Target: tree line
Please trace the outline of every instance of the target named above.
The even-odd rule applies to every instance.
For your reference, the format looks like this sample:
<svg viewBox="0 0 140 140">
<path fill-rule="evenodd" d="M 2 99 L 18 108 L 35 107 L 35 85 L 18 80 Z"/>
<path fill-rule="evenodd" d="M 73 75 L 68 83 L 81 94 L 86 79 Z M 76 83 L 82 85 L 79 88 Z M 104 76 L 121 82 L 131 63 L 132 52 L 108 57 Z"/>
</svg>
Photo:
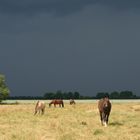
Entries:
<svg viewBox="0 0 140 140">
<path fill-rule="evenodd" d="M 86 96 L 82 95 L 78 92 L 77 91 L 73 92 L 63 92 L 60 90 L 59 90 L 55 92 L 47 92 L 42 96 L 18 96 L 8 97 L 8 99 L 20 99 L 25 100 L 29 99 L 27 100 L 38 99 L 44 99 L 42 100 L 49 99 L 49 100 L 56 99 L 67 99 L 65 100 L 74 99 L 100 99 L 106 96 L 109 96 L 110 99 L 140 99 L 140 97 L 135 95 L 132 91 L 123 91 L 119 92 L 115 91 L 110 93 L 106 92 L 99 92 L 94 96 Z"/>
<path fill-rule="evenodd" d="M 139 99 L 140 97 L 136 96 L 132 91 L 129 91 L 125 90 L 127 91 L 122 91 L 120 92 L 114 91 L 110 93 L 106 92 L 100 92 L 96 94 L 96 98 L 99 99 L 105 96 L 109 96 L 110 99 Z"/>
<path fill-rule="evenodd" d="M 99 99 L 104 97 L 107 96 L 111 99 L 136 99 L 140 98 L 140 97 L 136 96 L 132 91 L 129 91 L 125 90 L 127 91 L 122 91 L 120 92 L 114 91 L 110 93 L 106 92 L 99 92 L 94 96 L 86 96 L 82 95 L 78 92 L 77 91 L 75 92 L 64 92 L 60 91 L 54 92 L 48 92 L 44 94 L 44 98 L 47 99 Z"/>
<path fill-rule="evenodd" d="M 123 91 L 119 92 L 115 91 L 110 93 L 106 92 L 99 92 L 94 96 L 81 95 L 80 93 L 76 91 L 74 92 L 68 91 L 70 92 L 63 92 L 60 90 L 59 90 L 55 92 L 47 92 L 43 94 L 45 95 L 41 96 L 9 96 L 10 91 L 7 85 L 6 84 L 5 80 L 5 76 L 1 74 L 0 75 L 0 103 L 2 100 L 9 99 L 20 99 L 25 100 L 23 99 L 27 100 L 32 99 L 30 100 L 35 99 L 99 99 L 104 97 L 105 96 L 109 96 L 110 99 L 140 99 L 140 96 L 136 96 L 132 91 Z"/>
</svg>

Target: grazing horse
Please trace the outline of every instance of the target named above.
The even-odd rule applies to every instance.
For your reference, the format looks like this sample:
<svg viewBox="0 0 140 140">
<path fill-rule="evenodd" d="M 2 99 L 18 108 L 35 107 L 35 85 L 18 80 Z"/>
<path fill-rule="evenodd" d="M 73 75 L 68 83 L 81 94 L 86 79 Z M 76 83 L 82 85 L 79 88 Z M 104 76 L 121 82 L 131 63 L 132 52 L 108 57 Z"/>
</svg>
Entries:
<svg viewBox="0 0 140 140">
<path fill-rule="evenodd" d="M 104 98 L 100 100 L 99 99 L 98 106 L 99 112 L 100 114 L 101 124 L 105 126 L 106 127 L 107 126 L 110 113 L 111 109 L 111 102 L 110 102 L 108 97 L 106 97 Z"/>
<path fill-rule="evenodd" d="M 35 108 L 35 112 L 34 115 L 36 115 L 38 111 L 40 113 L 41 110 L 42 113 L 41 114 L 44 114 L 45 108 L 45 102 L 41 101 L 38 101 L 36 104 Z"/>
<path fill-rule="evenodd" d="M 74 100 L 72 99 L 70 99 L 70 105 L 75 104 L 76 104 Z"/>
<path fill-rule="evenodd" d="M 60 100 L 54 99 L 56 100 L 52 100 L 49 104 L 49 106 L 50 108 L 53 103 L 55 108 L 58 103 L 59 105 L 59 107 L 64 107 L 64 103 L 63 100 L 59 99 Z"/>
</svg>

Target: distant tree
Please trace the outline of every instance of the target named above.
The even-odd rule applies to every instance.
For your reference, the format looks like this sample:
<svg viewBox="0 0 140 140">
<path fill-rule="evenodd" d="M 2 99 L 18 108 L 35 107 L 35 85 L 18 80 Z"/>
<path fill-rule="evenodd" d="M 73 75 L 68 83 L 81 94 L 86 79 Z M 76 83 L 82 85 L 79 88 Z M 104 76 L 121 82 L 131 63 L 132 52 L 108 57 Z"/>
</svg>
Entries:
<svg viewBox="0 0 140 140">
<path fill-rule="evenodd" d="M 133 98 L 133 99 L 137 99 L 138 98 L 134 93 Z"/>
<path fill-rule="evenodd" d="M 105 92 L 100 92 L 96 94 L 96 98 L 98 99 L 102 98 L 106 96 L 109 96 L 109 93 Z"/>
<path fill-rule="evenodd" d="M 44 94 L 44 98 L 47 99 L 54 99 L 55 98 L 55 94 L 52 92 L 48 92 Z"/>
<path fill-rule="evenodd" d="M 104 94 L 105 93 L 100 92 L 96 94 L 96 98 L 98 99 L 103 98 Z"/>
<path fill-rule="evenodd" d="M 79 99 L 85 99 L 85 96 L 81 95 L 80 95 Z"/>
<path fill-rule="evenodd" d="M 115 91 L 110 93 L 110 98 L 113 99 L 118 99 L 120 95 L 119 92 Z"/>
<path fill-rule="evenodd" d="M 104 97 L 110 97 L 110 94 L 106 92 L 104 95 Z"/>
<path fill-rule="evenodd" d="M 63 94 L 61 90 L 58 90 L 55 95 L 55 98 L 58 99 L 63 99 Z"/>
<path fill-rule="evenodd" d="M 0 103 L 3 99 L 4 101 L 9 95 L 10 91 L 5 82 L 5 76 L 1 74 L 0 75 Z"/>
<path fill-rule="evenodd" d="M 131 91 L 124 91 L 120 92 L 120 98 L 123 99 L 129 99 L 133 98 L 133 92 Z"/>
<path fill-rule="evenodd" d="M 65 92 L 61 93 L 63 94 L 63 99 L 67 99 L 67 93 Z"/>
<path fill-rule="evenodd" d="M 75 99 L 79 99 L 80 97 L 80 96 L 79 92 L 74 92 L 74 96 L 73 94 L 74 98 Z"/>
<path fill-rule="evenodd" d="M 44 98 L 47 99 L 79 99 L 80 98 L 80 94 L 77 92 L 72 93 L 74 92 L 62 92 L 61 90 L 57 90 L 59 91 L 56 91 L 56 93 L 48 92 L 44 94 Z"/>
<path fill-rule="evenodd" d="M 68 92 L 67 95 L 67 99 L 73 99 L 74 97 L 73 93 L 72 92 Z"/>
</svg>

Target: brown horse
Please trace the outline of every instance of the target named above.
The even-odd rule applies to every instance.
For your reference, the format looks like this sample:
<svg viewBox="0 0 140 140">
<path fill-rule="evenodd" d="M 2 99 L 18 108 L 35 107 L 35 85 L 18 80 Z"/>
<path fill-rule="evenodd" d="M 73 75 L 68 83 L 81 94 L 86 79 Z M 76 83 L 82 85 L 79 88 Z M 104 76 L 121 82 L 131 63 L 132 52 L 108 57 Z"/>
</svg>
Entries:
<svg viewBox="0 0 140 140">
<path fill-rule="evenodd" d="M 110 113 L 111 109 L 111 102 L 110 102 L 108 97 L 106 97 L 102 99 L 98 102 L 98 107 L 100 115 L 101 123 L 103 125 L 106 127 L 107 126 Z"/>
<path fill-rule="evenodd" d="M 59 99 L 60 100 L 54 99 L 56 100 L 52 100 L 49 104 L 49 106 L 50 108 L 53 103 L 55 108 L 58 103 L 59 105 L 59 107 L 64 107 L 64 103 L 63 100 Z"/>
<path fill-rule="evenodd" d="M 76 104 L 74 100 L 72 99 L 70 99 L 70 105 L 75 104 Z"/>
<path fill-rule="evenodd" d="M 45 103 L 42 101 L 38 101 L 36 104 L 35 108 L 35 112 L 34 115 L 38 114 L 37 113 L 38 111 L 40 115 L 40 111 L 41 112 L 43 112 L 41 114 L 44 114 L 45 110 Z"/>
</svg>

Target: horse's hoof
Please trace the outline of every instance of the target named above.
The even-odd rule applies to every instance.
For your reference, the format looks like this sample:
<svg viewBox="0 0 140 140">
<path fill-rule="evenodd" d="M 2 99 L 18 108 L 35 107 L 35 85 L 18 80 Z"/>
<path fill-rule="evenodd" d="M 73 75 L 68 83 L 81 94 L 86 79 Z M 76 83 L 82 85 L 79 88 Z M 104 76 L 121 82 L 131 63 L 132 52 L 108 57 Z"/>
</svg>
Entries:
<svg viewBox="0 0 140 140">
<path fill-rule="evenodd" d="M 104 126 L 107 127 L 107 124 L 105 122 Z"/>
</svg>

